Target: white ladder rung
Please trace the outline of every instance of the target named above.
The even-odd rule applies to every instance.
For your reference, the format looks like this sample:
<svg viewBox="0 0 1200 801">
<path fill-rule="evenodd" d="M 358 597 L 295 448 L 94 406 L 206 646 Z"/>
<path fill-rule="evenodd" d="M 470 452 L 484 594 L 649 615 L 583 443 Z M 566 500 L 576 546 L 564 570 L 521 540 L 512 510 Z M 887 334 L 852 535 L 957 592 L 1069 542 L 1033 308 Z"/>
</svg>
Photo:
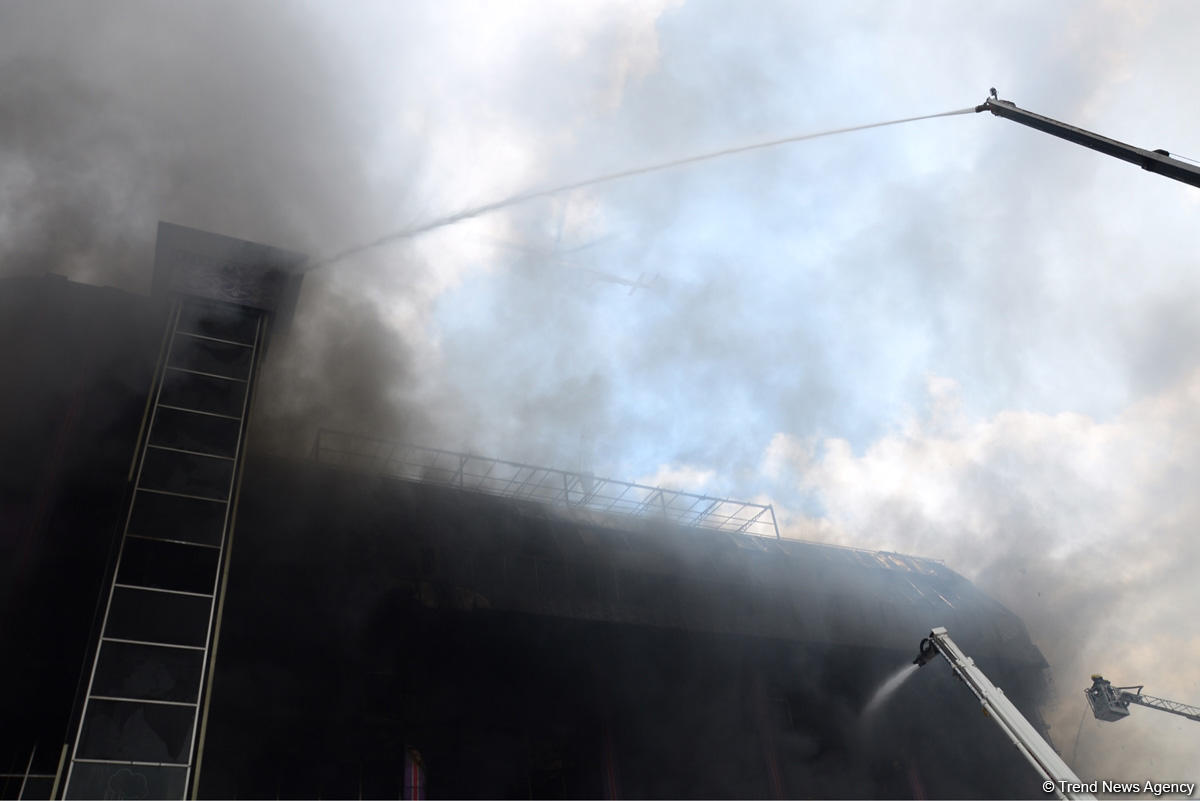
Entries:
<svg viewBox="0 0 1200 801">
<path fill-rule="evenodd" d="M 73 762 L 94 764 L 130 765 L 156 767 L 166 767 L 187 768 L 191 763 L 156 762 L 131 760 L 102 759 L 94 758 L 74 758 Z"/>
<path fill-rule="evenodd" d="M 187 449 L 184 449 L 161 445 L 151 444 L 147 443 L 147 448 L 186 454 L 203 457 L 233 461 L 233 457 L 201 452 Z"/>
<path fill-rule="evenodd" d="M 151 641 L 147 641 L 115 637 L 105 635 L 101 639 L 102 641 L 115 642 L 127 644 L 171 648 L 189 650 L 204 651 L 206 647 Z"/>
<path fill-rule="evenodd" d="M 202 415 L 238 421 L 243 418 L 237 416 L 199 410 L 163 403 L 159 403 L 156 408 L 173 410 Z"/>
<path fill-rule="evenodd" d="M 147 540 L 165 542 L 189 546 L 220 550 L 221 546 L 175 539 L 127 533 L 125 537 Z"/>
<path fill-rule="evenodd" d="M 225 339 L 210 336 L 193 332 L 177 329 L 176 332 L 177 334 L 199 339 L 246 348 L 252 348 L 255 346 L 251 343 L 243 343 Z"/>
<path fill-rule="evenodd" d="M 209 598 L 213 597 L 211 593 L 202 593 L 153 587 L 142 585 L 136 585 L 120 582 L 113 582 L 114 587 L 136 590 L 140 590 L 163 593 L 187 596 Z"/>
<path fill-rule="evenodd" d="M 237 378 L 201 371 L 171 365 L 167 365 L 165 369 L 191 374 L 199 375 L 217 379 L 241 383 L 247 383 L 248 379 Z"/>
<path fill-rule="evenodd" d="M 176 497 L 180 497 L 223 504 L 227 504 L 227 499 L 210 497 L 149 488 L 139 486 L 136 491 L 149 493 Z"/>
<path fill-rule="evenodd" d="M 163 705 L 191 707 L 197 707 L 197 702 L 182 702 L 152 699 L 101 695 L 92 695 L 88 697 L 94 700 L 98 700 L 131 703 L 145 703 Z"/>
</svg>

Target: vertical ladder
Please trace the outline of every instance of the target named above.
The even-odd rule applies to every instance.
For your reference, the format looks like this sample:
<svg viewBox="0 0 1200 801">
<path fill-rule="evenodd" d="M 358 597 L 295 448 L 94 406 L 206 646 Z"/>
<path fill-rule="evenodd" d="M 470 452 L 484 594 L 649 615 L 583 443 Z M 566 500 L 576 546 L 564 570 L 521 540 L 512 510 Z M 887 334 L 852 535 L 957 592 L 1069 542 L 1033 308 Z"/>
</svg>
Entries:
<svg viewBox="0 0 1200 801">
<path fill-rule="evenodd" d="M 152 385 L 146 432 L 138 446 L 135 479 L 67 777 L 64 798 L 185 798 L 195 757 L 195 739 L 212 639 L 213 619 L 241 464 L 252 387 L 268 315 L 227 304 L 184 298 L 176 302 L 168 321 L 167 342 Z"/>
</svg>

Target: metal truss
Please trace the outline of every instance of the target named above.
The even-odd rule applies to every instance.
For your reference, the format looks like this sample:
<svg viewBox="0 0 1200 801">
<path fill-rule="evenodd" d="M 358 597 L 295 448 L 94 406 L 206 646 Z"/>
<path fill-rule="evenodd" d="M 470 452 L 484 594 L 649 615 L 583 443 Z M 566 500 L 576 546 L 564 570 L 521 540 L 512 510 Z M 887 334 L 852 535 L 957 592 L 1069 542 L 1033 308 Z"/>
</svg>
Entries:
<svg viewBox="0 0 1200 801">
<path fill-rule="evenodd" d="M 1170 700 L 1148 695 L 1141 692 L 1143 686 L 1113 688 L 1121 691 L 1120 699 L 1128 703 L 1134 703 L 1178 715 L 1200 722 L 1200 707 L 1193 706 Z M 1128 690 L 1135 690 L 1131 694 Z"/>
<path fill-rule="evenodd" d="M 321 428 L 314 443 L 313 458 L 322 463 L 412 480 L 451 486 L 469 491 L 528 501 L 580 512 L 614 514 L 661 520 L 673 525 L 780 539 L 773 506 L 673 490 L 575 472 L 426 447 Z"/>
</svg>

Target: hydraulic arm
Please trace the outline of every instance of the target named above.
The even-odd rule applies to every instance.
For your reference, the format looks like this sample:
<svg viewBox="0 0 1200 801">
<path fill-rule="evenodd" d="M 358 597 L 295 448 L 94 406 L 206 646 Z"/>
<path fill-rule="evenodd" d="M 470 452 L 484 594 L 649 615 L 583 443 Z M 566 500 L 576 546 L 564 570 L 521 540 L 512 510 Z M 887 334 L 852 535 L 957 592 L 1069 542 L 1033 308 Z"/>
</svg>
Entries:
<svg viewBox="0 0 1200 801">
<path fill-rule="evenodd" d="M 1144 685 L 1115 687 L 1107 680 L 1098 674 L 1092 676 L 1093 685 L 1084 691 L 1096 719 L 1113 722 L 1129 716 L 1129 704 L 1136 704 L 1156 709 L 1200 722 L 1200 707 L 1192 706 L 1148 695 L 1141 693 Z"/>
<path fill-rule="evenodd" d="M 1093 795 L 1083 790 L 1083 783 L 1079 778 L 998 687 L 994 685 L 969 657 L 965 655 L 951 639 L 945 627 L 938 627 L 931 631 L 929 637 L 921 641 L 919 654 L 913 664 L 924 665 L 940 653 L 950 665 L 956 676 L 966 684 L 980 701 L 984 709 L 1021 753 L 1045 780 L 1053 782 L 1055 794 L 1062 799 L 1094 799 Z"/>
<path fill-rule="evenodd" d="M 1138 165 L 1144 169 L 1200 188 L 1200 168 L 1170 156 L 1167 150 L 1148 150 L 1124 143 L 1020 108 L 1010 101 L 999 99 L 992 88 L 992 95 L 975 109 L 976 112 L 989 111 L 995 115 L 1009 119 L 1035 129 L 1114 157 Z"/>
</svg>

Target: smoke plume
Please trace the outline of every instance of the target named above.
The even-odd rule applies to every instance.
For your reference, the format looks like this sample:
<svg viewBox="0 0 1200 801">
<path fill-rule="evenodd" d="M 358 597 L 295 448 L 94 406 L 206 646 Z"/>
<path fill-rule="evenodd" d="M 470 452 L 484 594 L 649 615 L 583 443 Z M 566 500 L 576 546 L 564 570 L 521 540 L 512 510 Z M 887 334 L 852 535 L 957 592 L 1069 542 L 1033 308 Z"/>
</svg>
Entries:
<svg viewBox="0 0 1200 801">
<path fill-rule="evenodd" d="M 161 219 L 305 253 L 320 253 L 363 238 L 395 220 L 395 196 L 385 217 L 364 155 L 369 136 L 360 112 L 370 93 L 341 67 L 336 51 L 313 17 L 272 4 L 230 2 L 161 5 L 130 2 L 104 5 L 17 3 L 0 8 L 0 171 L 0 267 L 6 275 L 55 272 L 76 280 L 145 293 L 149 290 L 156 223 Z M 304 450 L 318 423 L 402 434 L 411 419 L 400 390 L 410 369 L 410 357 L 396 330 L 381 317 L 379 295 L 354 285 L 367 279 L 358 275 L 310 277 L 301 300 L 294 336 L 280 343 L 263 386 L 260 438 L 275 449 Z M 415 281 L 422 268 L 410 254 L 389 253 L 394 284 Z M 417 140 L 405 144 L 414 158 L 422 148 Z"/>
</svg>

